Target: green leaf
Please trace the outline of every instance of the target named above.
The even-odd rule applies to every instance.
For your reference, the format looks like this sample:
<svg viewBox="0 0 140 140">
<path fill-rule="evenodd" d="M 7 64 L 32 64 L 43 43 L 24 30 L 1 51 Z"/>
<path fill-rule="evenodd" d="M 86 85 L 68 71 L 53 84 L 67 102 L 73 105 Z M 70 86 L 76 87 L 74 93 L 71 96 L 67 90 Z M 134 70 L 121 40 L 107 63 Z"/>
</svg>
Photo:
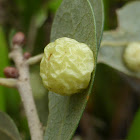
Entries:
<svg viewBox="0 0 140 140">
<path fill-rule="evenodd" d="M 39 74 L 40 73 L 39 70 L 39 65 L 35 65 L 31 67 L 30 74 L 30 79 L 33 93 L 36 105 L 40 119 L 42 124 L 45 125 L 46 125 L 47 120 L 49 112 L 48 114 L 48 90 L 43 86 L 41 78 Z"/>
<path fill-rule="evenodd" d="M 61 5 L 57 12 L 54 20 L 53 25 L 51 32 L 51 41 L 54 41 L 59 38 L 64 37 L 69 37 L 74 39 L 80 42 L 86 43 L 94 52 L 95 56 L 97 52 L 96 43 L 97 42 L 96 40 L 95 33 L 96 35 L 95 28 L 95 22 L 94 17 L 93 10 L 88 0 L 85 1 L 81 0 L 77 0 L 72 1 L 64 0 Z"/>
<path fill-rule="evenodd" d="M 118 17 L 119 21 L 118 19 L 120 29 L 129 33 L 139 33 L 140 35 L 140 27 L 139 29 L 140 23 L 140 12 L 139 10 L 140 6 L 140 2 L 138 1 L 134 1 L 136 2 L 131 2 L 129 3 L 125 6 L 119 10 L 117 12 Z"/>
<path fill-rule="evenodd" d="M 140 13 L 139 11 L 140 7 L 140 3 L 139 1 L 135 1 L 128 4 L 119 10 L 117 12 L 118 18 L 118 22 L 119 26 L 117 30 L 113 31 L 109 31 L 104 33 L 103 36 L 102 46 L 100 49 L 98 57 L 98 62 L 106 64 L 113 68 L 130 76 L 140 78 L 140 73 L 137 73 L 132 71 L 128 69 L 124 62 L 123 57 L 123 53 L 126 46 L 131 42 L 140 42 L 140 27 L 139 29 L 140 23 Z"/>
<path fill-rule="evenodd" d="M 104 11 L 103 4 L 102 0 L 89 0 L 91 4 L 95 17 L 96 23 L 96 31 L 97 37 L 98 49 L 100 47 L 100 43 L 102 36 L 104 24 Z"/>
<path fill-rule="evenodd" d="M 103 41 L 102 43 L 106 42 L 107 43 L 112 45 L 110 45 L 102 46 L 100 49 L 98 56 L 98 61 L 99 63 L 103 63 L 113 68 L 130 76 L 131 76 L 135 77 L 140 78 L 140 73 L 137 73 L 129 70 L 126 66 L 123 59 L 123 53 L 126 46 L 124 45 L 120 45 L 121 43 L 125 44 L 125 42 L 132 41 L 139 41 L 139 38 L 137 37 L 133 38 L 134 36 L 132 38 L 130 34 L 130 37 L 127 33 L 121 32 L 123 33 L 119 32 L 116 33 L 116 31 L 112 31 L 110 32 L 105 32 L 103 35 Z M 114 45 L 116 46 L 113 46 Z"/>
<path fill-rule="evenodd" d="M 3 140 L 21 140 L 20 135 L 15 124 L 9 116 L 4 113 L 0 112 L 0 139 Z"/>
<path fill-rule="evenodd" d="M 138 112 L 136 114 L 131 126 L 129 132 L 128 133 L 127 140 L 139 140 L 140 138 L 140 132 L 139 134 L 140 126 L 140 110 L 138 110 Z"/>
<path fill-rule="evenodd" d="M 94 54 L 95 58 L 95 64 L 96 66 L 97 49 L 96 28 L 93 6 L 91 2 L 88 0 L 63 0 L 62 4 L 61 5 L 56 14 L 52 28 L 51 35 L 51 41 L 53 41 L 57 39 L 58 38 L 65 37 L 69 37 L 74 39 L 80 42 L 86 43 L 92 50 Z M 45 134 L 45 140 L 67 140 L 71 139 L 78 124 L 84 110 L 90 94 L 92 92 L 93 82 L 94 82 L 95 70 L 92 74 L 91 82 L 90 82 L 89 86 L 83 93 L 79 93 L 71 96 L 61 96 L 51 92 L 49 92 L 49 113 L 46 131 Z M 97 17 L 97 13 L 96 11 L 96 15 Z M 102 27 L 102 25 L 99 26 Z"/>
</svg>

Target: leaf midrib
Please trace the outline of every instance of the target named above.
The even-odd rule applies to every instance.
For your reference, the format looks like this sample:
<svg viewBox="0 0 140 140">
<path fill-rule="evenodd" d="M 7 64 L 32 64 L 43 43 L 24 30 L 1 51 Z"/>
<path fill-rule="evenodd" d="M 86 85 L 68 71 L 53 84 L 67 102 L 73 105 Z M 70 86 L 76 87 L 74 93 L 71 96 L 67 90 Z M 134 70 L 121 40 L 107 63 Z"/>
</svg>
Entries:
<svg viewBox="0 0 140 140">
<path fill-rule="evenodd" d="M 64 124 L 65 121 L 68 108 L 70 99 L 72 97 L 69 97 L 67 102 L 65 111 L 64 116 L 65 114 L 63 121 L 62 119 L 61 127 L 60 132 L 59 130 L 58 140 L 61 140 L 61 134 Z M 87 0 L 88 3 L 90 7 L 94 21 L 95 26 L 96 25 L 95 21 L 94 13 L 93 9 L 89 0 Z M 95 34 L 96 36 L 96 26 L 95 27 Z M 97 39 L 95 36 L 95 38 L 97 43 Z M 97 46 L 96 44 L 96 48 L 97 50 Z M 84 102 L 85 103 L 84 106 L 87 104 Z M 97 53 L 96 52 L 96 54 L 97 54 Z M 88 92 L 88 91 L 87 90 L 87 92 Z M 87 102 L 87 101 L 86 100 L 86 102 Z M 81 116 L 82 116 L 82 115 L 81 114 Z M 75 128 L 76 128 L 76 127 L 75 126 Z M 72 132 L 73 134 L 73 131 Z"/>
<path fill-rule="evenodd" d="M 62 140 L 61 139 L 61 133 L 64 125 L 64 122 L 66 118 L 68 108 L 70 99 L 70 97 L 66 100 L 68 100 L 66 106 L 66 108 L 64 114 L 64 119 L 63 119 L 61 124 L 61 128 L 58 134 L 60 134 L 58 136 L 58 140 Z M 60 139 L 59 139 L 59 138 L 60 138 Z"/>
</svg>

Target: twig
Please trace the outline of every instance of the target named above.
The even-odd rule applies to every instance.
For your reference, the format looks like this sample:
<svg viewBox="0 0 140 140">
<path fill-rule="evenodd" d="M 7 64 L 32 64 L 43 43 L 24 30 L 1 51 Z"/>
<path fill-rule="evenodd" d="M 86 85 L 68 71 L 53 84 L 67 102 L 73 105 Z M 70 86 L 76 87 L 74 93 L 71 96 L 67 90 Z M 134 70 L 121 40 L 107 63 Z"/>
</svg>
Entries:
<svg viewBox="0 0 140 140">
<path fill-rule="evenodd" d="M 14 61 L 19 72 L 19 81 L 17 83 L 17 89 L 18 89 L 24 106 L 30 130 L 31 138 L 33 140 L 43 140 L 43 133 L 42 129 L 37 112 L 34 101 L 32 94 L 32 90 L 30 85 L 29 74 L 29 69 L 28 65 L 25 61 L 22 54 L 22 50 L 20 46 L 16 45 L 12 47 L 14 48 L 13 49 L 10 55 L 10 56 Z"/>
<path fill-rule="evenodd" d="M 128 42 L 118 42 L 108 41 L 104 41 L 101 43 L 101 47 L 106 46 L 115 46 L 113 47 L 118 46 L 124 46 L 130 43 Z M 41 61 L 42 57 L 43 57 L 43 53 L 38 55 L 37 55 L 30 58 L 25 62 L 29 65 L 33 65 Z M 100 61 L 97 62 L 100 63 Z M 9 55 L 9 57 L 10 57 L 10 56 Z"/>
<path fill-rule="evenodd" d="M 0 78 L 0 85 L 12 88 L 16 88 L 16 85 L 18 80 L 11 78 Z"/>
<path fill-rule="evenodd" d="M 32 65 L 37 63 L 40 62 L 43 56 L 43 54 L 38 54 L 40 55 L 37 55 L 28 59 L 26 62 L 28 65 Z"/>
</svg>

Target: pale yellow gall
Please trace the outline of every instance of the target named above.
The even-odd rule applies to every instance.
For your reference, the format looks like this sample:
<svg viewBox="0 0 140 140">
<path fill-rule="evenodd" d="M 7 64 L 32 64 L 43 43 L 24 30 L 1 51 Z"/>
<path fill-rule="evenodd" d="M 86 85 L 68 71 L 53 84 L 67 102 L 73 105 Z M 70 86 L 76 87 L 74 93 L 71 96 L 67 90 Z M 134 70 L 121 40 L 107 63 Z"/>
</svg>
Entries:
<svg viewBox="0 0 140 140">
<path fill-rule="evenodd" d="M 42 78 L 45 87 L 49 90 L 62 95 L 70 95 L 76 93 L 78 93 L 84 89 L 86 89 L 88 86 L 91 78 L 91 74 L 94 68 L 94 58 L 93 53 L 89 47 L 86 44 L 77 42 L 76 40 L 65 37 L 64 37 L 56 40 L 56 41 L 49 44 L 45 47 L 44 51 L 44 55 L 41 62 L 40 67 L 40 74 Z"/>
<path fill-rule="evenodd" d="M 124 52 L 124 60 L 127 67 L 131 70 L 136 72 L 140 72 L 140 43 L 136 42 L 132 42 L 134 43 L 130 43 L 126 48 Z"/>
</svg>

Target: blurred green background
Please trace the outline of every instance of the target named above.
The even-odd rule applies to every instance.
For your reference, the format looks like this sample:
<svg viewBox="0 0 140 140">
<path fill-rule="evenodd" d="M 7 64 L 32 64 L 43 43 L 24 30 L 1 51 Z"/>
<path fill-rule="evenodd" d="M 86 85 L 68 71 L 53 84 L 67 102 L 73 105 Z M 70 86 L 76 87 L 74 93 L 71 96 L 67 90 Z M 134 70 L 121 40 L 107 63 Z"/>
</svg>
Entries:
<svg viewBox="0 0 140 140">
<path fill-rule="evenodd" d="M 133 89 L 129 84 L 130 78 L 126 78 L 123 74 L 121 74 L 107 66 L 100 63 L 97 67 L 97 71 L 95 81 L 94 91 L 91 96 L 84 114 L 75 135 L 82 137 L 85 140 L 98 140 L 106 139 L 115 140 L 126 139 L 133 119 L 136 112 L 139 106 L 139 96 L 138 92 Z M 60 4 L 62 0 L 31 0 L 33 1 L 25 0 L 0 0 L 0 76 L 4 77 L 3 73 L 3 69 L 7 66 L 13 66 L 14 64 L 8 58 L 8 52 L 10 51 L 11 41 L 12 37 L 15 32 L 20 31 L 24 32 L 27 38 L 26 47 L 25 45 L 24 51 L 27 51 L 34 55 L 38 54 L 43 52 L 43 48 L 49 43 L 51 27 L 55 13 Z M 14 89 L 11 89 L 0 86 L 0 110 L 9 114 L 13 119 L 17 125 L 24 140 L 30 140 L 28 127 L 26 119 L 20 99 L 18 92 Z M 117 28 L 117 23 L 116 10 L 121 7 L 126 3 L 133 0 L 104 0 L 105 17 L 105 21 L 104 30 L 111 30 Z M 47 95 L 42 95 L 41 97 L 35 93 L 36 104 L 41 107 L 38 107 L 38 111 L 40 112 L 41 116 L 40 116 L 42 123 L 46 122 L 48 112 L 47 103 Z M 39 72 L 38 66 L 31 67 L 31 75 L 32 79 L 40 77 L 34 75 Z M 39 93 L 44 93 L 43 87 L 41 91 L 33 90 Z M 46 101 L 42 97 L 46 96 Z M 88 124 L 88 121 L 93 122 Z"/>
</svg>

